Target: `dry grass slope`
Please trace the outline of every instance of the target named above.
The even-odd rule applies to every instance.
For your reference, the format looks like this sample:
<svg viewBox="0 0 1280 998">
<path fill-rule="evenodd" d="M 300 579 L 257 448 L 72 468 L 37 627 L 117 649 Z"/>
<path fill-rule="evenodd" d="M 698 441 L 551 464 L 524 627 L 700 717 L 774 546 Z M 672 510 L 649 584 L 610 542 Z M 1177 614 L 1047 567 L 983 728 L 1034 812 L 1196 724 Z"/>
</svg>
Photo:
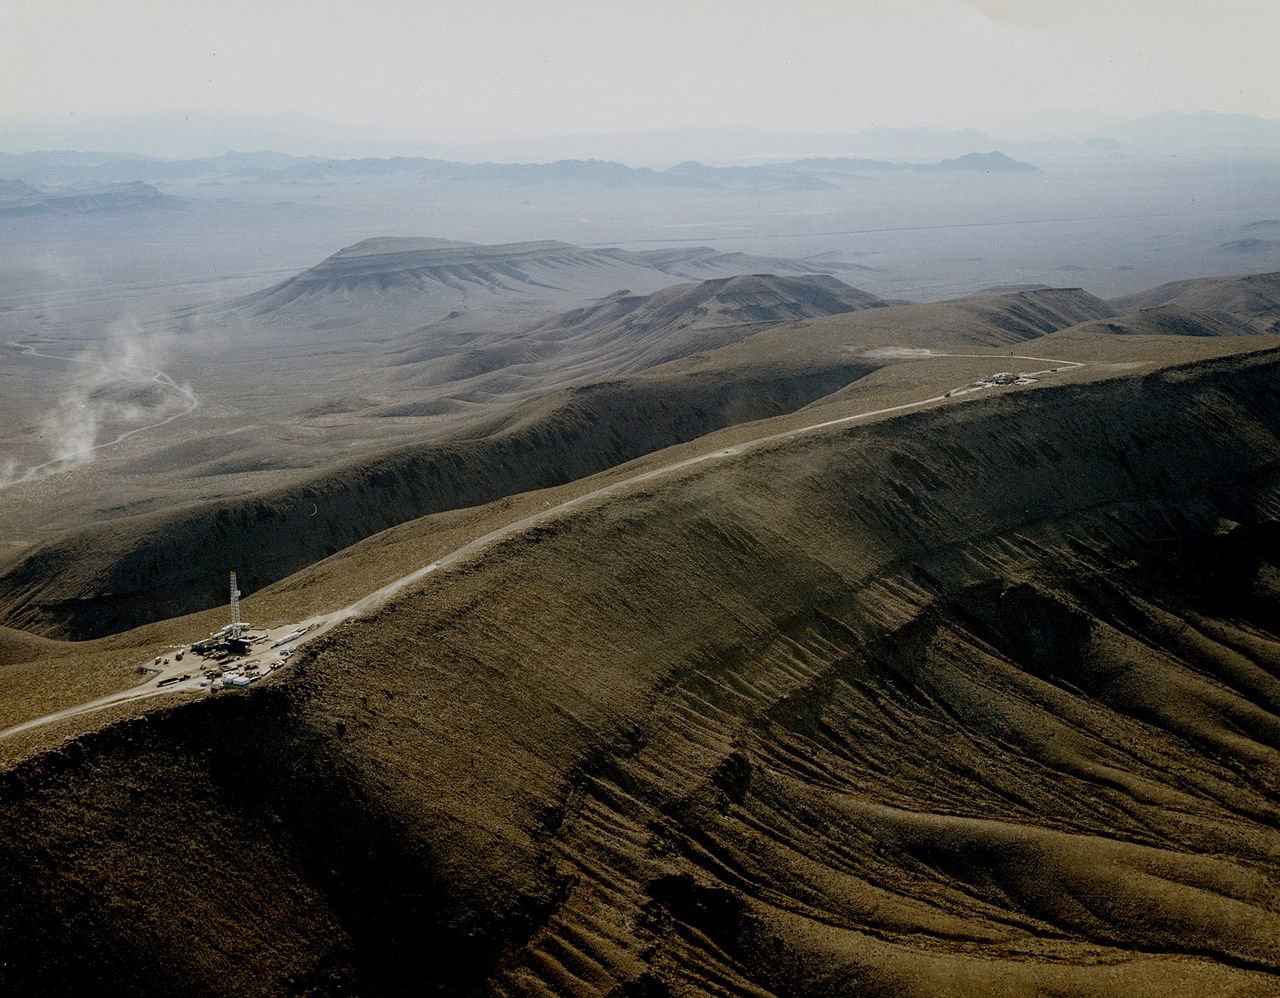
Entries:
<svg viewBox="0 0 1280 998">
<path fill-rule="evenodd" d="M 1280 971 L 1280 633 L 1280 353 L 1272 350 L 1146 374 L 1011 394 L 798 439 L 601 503 L 520 536 L 323 639 L 281 683 L 109 727 L 3 774 L 0 870 L 10 893 L 0 911 L 0 987 L 34 995 L 109 987 L 131 993 L 847 994 L 1271 994 Z"/>
<path fill-rule="evenodd" d="M 221 582 L 228 565 L 241 566 L 245 591 L 256 591 L 378 531 L 433 512 L 481 504 L 503 496 L 567 482 L 727 425 L 792 411 L 843 386 L 875 368 L 873 363 L 848 355 L 836 363 L 807 370 L 680 374 L 604 382 L 549 394 L 473 430 L 464 439 L 399 448 L 332 468 L 288 486 L 255 495 L 104 523 L 55 535 L 0 575 L 0 608 L 9 624 L 52 636 L 81 640 L 219 604 L 225 599 Z"/>
<path fill-rule="evenodd" d="M 50 636 L 85 639 L 215 605 L 223 599 L 219 580 L 230 564 L 241 566 L 247 591 L 257 590 L 391 525 L 434 512 L 491 501 L 501 496 L 561 483 L 728 425 L 791 411 L 842 388 L 887 361 L 863 357 L 866 348 L 892 344 L 943 346 L 970 351 L 1019 343 L 1112 312 L 1104 302 L 1076 289 L 981 296 L 933 305 L 871 308 L 732 335 L 738 341 L 629 376 L 544 395 L 461 432 L 452 440 L 402 447 L 350 462 L 260 493 L 103 523 L 53 535 L 0 573 L 0 622 Z M 727 282 L 711 282 L 680 293 L 717 296 L 749 309 L 752 296 L 728 295 Z M 862 293 L 831 280 L 824 292 L 850 307 L 865 304 Z M 758 281 L 745 282 L 777 303 L 779 290 L 797 290 L 797 283 L 771 279 L 764 290 Z M 808 307 L 815 308 L 812 288 L 805 278 Z"/>
</svg>

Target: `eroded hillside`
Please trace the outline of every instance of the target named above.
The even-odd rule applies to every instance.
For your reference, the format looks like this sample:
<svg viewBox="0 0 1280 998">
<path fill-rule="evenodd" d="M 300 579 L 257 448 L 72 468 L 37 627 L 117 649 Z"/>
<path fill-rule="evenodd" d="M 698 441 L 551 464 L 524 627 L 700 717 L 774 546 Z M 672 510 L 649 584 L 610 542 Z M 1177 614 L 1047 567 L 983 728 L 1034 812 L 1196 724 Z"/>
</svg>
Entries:
<svg viewBox="0 0 1280 998">
<path fill-rule="evenodd" d="M 244 566 L 245 586 L 257 590 L 383 529 L 430 513 L 483 503 L 508 495 L 567 482 L 727 425 L 791 411 L 848 384 L 874 368 L 876 363 L 848 355 L 843 361 L 811 370 L 781 369 L 740 377 L 694 374 L 604 382 L 555 392 L 497 418 L 456 440 L 401 447 L 325 470 L 286 487 L 217 502 L 190 505 L 170 513 L 128 518 L 64 532 L 37 547 L 0 576 L 0 604 L 9 625 L 77 641 L 215 605 L 222 600 L 221 570 L 227 559 Z"/>
<path fill-rule="evenodd" d="M 471 423 L 449 437 L 386 450 L 305 476 L 294 474 L 286 484 L 210 502 L 192 502 L 164 513 L 106 519 L 88 527 L 52 533 L 0 570 L 0 623 L 58 637 L 87 638 L 214 605 L 222 599 L 220 576 L 228 560 L 244 566 L 246 586 L 256 590 L 382 529 L 428 513 L 480 503 L 521 491 L 562 483 L 719 428 L 787 412 L 841 389 L 888 361 L 867 354 L 875 348 L 897 343 L 984 354 L 1112 313 L 1110 306 L 1084 291 L 1068 289 L 981 296 L 928 305 L 873 307 L 878 300 L 833 281 L 772 279 L 705 283 L 676 293 L 684 308 L 655 309 L 666 322 L 684 317 L 658 336 L 660 348 L 679 358 L 634 374 L 543 394 Z M 798 322 L 740 323 L 722 347 L 695 352 L 702 331 L 689 307 L 689 297 L 733 310 L 750 309 L 761 299 L 779 305 L 779 290 L 801 291 L 811 315 L 840 308 L 859 309 Z M 605 350 L 608 371 L 640 364 L 651 329 L 629 337 L 609 325 L 587 325 L 568 354 Z M 499 366 L 521 366 L 504 351 Z M 814 298 L 815 289 L 835 302 Z"/>
<path fill-rule="evenodd" d="M 7 904 L 0 908 L 1 983 L 11 991 L 52 994 L 103 986 L 131 992 L 636 994 L 1269 993 L 1279 974 L 1280 634 L 1280 355 L 1274 350 L 1145 374 L 1015 393 L 789 440 L 588 506 L 512 539 L 322 639 L 280 683 L 111 726 L 6 773 L 0 822 Z"/>
</svg>

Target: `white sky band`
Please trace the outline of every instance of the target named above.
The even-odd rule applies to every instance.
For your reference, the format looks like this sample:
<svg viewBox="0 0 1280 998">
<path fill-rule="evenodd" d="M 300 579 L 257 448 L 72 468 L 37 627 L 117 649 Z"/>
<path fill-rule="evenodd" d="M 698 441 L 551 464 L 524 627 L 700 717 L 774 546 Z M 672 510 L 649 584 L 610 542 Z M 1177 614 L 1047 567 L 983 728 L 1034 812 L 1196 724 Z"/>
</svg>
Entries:
<svg viewBox="0 0 1280 998">
<path fill-rule="evenodd" d="M 1011 118 L 1054 109 L 1134 116 L 1152 112 L 1212 110 L 1280 117 L 1274 54 L 1280 47 L 1280 3 L 1275 0 L 1072 0 L 792 0 L 653 0 L 643 3 L 601 3 L 597 0 L 476 0 L 467 4 L 374 0 L 359 5 L 333 0 L 179 0 L 161 5 L 147 0 L 6 0 L 0 7 L 0 117 L 81 117 L 177 108 L 244 113 L 295 111 L 384 131 L 389 136 L 444 140 L 675 127 L 751 127 L 845 133 L 872 125 L 1007 128 Z"/>
</svg>

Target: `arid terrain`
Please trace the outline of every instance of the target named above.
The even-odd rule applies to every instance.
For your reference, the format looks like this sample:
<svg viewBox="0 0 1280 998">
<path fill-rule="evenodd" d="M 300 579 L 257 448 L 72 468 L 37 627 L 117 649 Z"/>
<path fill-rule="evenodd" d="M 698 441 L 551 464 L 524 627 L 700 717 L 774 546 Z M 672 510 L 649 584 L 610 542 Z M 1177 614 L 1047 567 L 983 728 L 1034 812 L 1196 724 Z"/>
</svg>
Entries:
<svg viewBox="0 0 1280 998">
<path fill-rule="evenodd" d="M 0 391 L 10 463 L 0 495 L 0 989 L 17 994 L 1274 994 L 1280 969 L 1280 274 L 1190 279 L 1117 298 L 1039 284 L 912 304 L 861 288 L 850 262 L 690 251 L 376 237 L 255 287 L 180 301 L 168 284 L 114 332 L 92 328 L 103 301 L 81 294 L 57 325 L 14 301 Z M 296 650 L 271 672 L 240 674 L 184 649 L 226 624 L 226 571 L 237 571 L 252 629 Z"/>
<path fill-rule="evenodd" d="M 175 3 L 0 0 L 0 998 L 1280 998 L 1280 0 L 761 2 Z"/>
</svg>

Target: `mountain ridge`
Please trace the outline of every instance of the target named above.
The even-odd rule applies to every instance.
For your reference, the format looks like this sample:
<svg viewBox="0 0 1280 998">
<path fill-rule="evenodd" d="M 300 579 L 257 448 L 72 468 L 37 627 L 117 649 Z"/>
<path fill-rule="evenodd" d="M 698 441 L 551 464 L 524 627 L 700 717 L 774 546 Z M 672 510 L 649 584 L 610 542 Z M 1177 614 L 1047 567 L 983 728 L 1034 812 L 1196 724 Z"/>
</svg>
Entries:
<svg viewBox="0 0 1280 998">
<path fill-rule="evenodd" d="M 638 371 L 541 393 L 445 440 L 408 444 L 311 472 L 289 485 L 162 513 L 130 517 L 54 535 L 0 570 L 0 623 L 55 634 L 85 637 L 212 605 L 221 598 L 221 586 L 202 553 L 234 546 L 239 560 L 256 566 L 243 580 L 256 589 L 403 520 L 566 481 L 725 426 L 788 412 L 841 390 L 887 362 L 874 356 L 874 348 L 927 343 L 936 348 L 1009 347 L 1086 320 L 1114 313 L 1105 303 L 1078 290 L 986 295 L 937 304 L 877 307 L 793 322 L 742 325 L 729 343 Z M 297 512 L 314 504 L 324 515 L 300 520 Z"/>
<path fill-rule="evenodd" d="M 884 994 L 1004 991 L 1143 995 L 1265 992 L 1280 967 L 1274 905 L 1276 679 L 1240 653 L 1275 661 L 1274 593 L 1250 586 L 1277 566 L 1275 468 L 1279 422 L 1274 351 L 1011 394 L 812 436 L 688 473 L 664 486 L 575 510 L 333 632 L 258 687 L 113 724 L 40 752 L 0 777 L 1 866 L 12 901 L 0 911 L 1 982 L 15 992 L 73 993 L 106 979 L 139 993 L 191 988 L 251 991 L 268 981 L 355 993 L 446 991 L 839 994 L 870 986 Z M 1185 437 L 1168 433 L 1168 412 L 1182 414 Z"/>
<path fill-rule="evenodd" d="M 1125 312 L 1170 305 L 1183 306 L 1211 313 L 1226 312 L 1251 319 L 1260 332 L 1280 332 L 1280 271 L 1242 276 L 1199 278 L 1172 282 L 1144 291 L 1110 300 L 1120 312 Z"/>
<path fill-rule="evenodd" d="M 5 181 L 6 187 L 0 191 L 0 215 L 11 216 L 72 215 L 174 209 L 186 206 L 187 200 L 165 194 L 150 184 L 140 181 L 129 181 L 73 190 L 48 192 L 37 189 L 21 181 Z"/>
<path fill-rule="evenodd" d="M 396 323 L 406 330 L 443 317 L 451 311 L 470 306 L 527 311 L 534 305 L 564 307 L 611 294 L 624 287 L 650 294 L 689 276 L 701 279 L 737 276 L 744 269 L 766 267 L 792 274 L 828 275 L 852 268 L 838 260 L 809 261 L 753 257 L 743 254 L 720 254 L 707 247 L 635 252 L 615 248 L 588 248 L 554 240 L 493 244 L 415 237 L 372 237 L 347 246 L 314 265 L 274 285 L 209 310 L 198 307 L 179 317 L 190 323 L 209 315 L 289 323 L 300 329 L 335 329 Z"/>
</svg>

